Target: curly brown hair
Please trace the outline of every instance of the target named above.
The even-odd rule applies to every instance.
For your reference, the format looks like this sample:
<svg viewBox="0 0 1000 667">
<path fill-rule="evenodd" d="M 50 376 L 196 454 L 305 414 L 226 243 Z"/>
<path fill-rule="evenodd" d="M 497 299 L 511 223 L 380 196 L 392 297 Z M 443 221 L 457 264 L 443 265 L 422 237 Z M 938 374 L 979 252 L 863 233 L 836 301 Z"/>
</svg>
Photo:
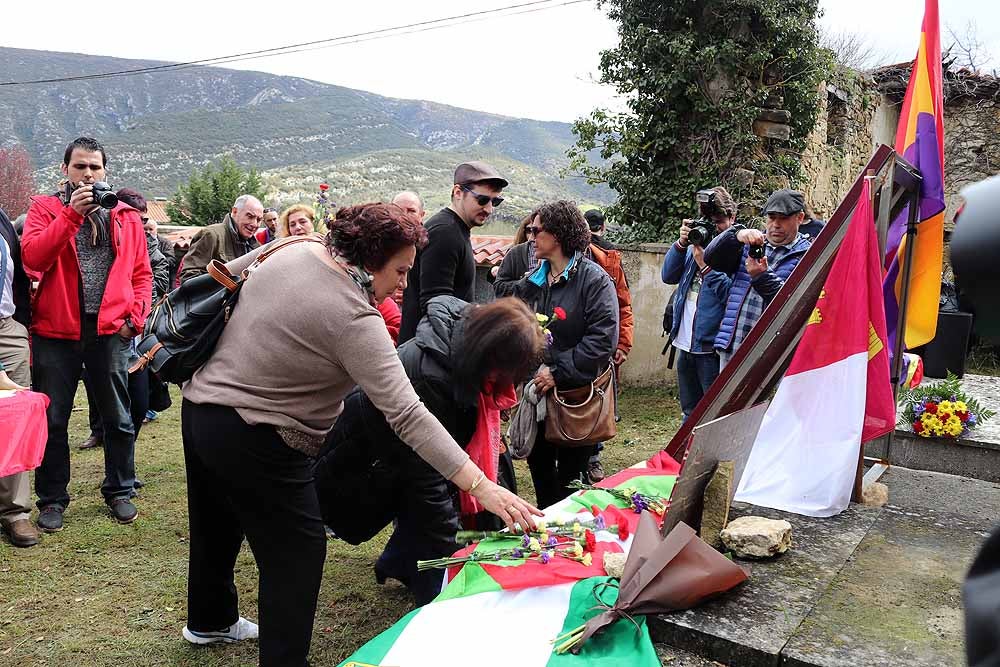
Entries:
<svg viewBox="0 0 1000 667">
<path fill-rule="evenodd" d="M 465 312 L 465 323 L 464 334 L 458 347 L 452 355 L 455 360 L 455 382 L 464 391 L 481 391 L 484 380 L 493 374 L 498 381 L 517 384 L 529 378 L 541 362 L 544 345 L 544 336 L 533 311 L 521 300 L 513 297 L 505 297 L 483 305 L 470 305 Z"/>
<path fill-rule="evenodd" d="M 576 252 L 583 252 L 589 246 L 591 238 L 591 231 L 583 215 L 575 202 L 564 200 L 545 203 L 537 207 L 530 216 L 533 220 L 536 216 L 540 219 L 541 229 L 553 235 L 558 241 L 564 254 L 570 257 Z"/>
<path fill-rule="evenodd" d="M 427 233 L 420 220 L 397 205 L 384 203 L 368 203 L 339 209 L 329 227 L 325 240 L 327 247 L 335 251 L 356 266 L 372 271 L 380 270 L 391 257 L 405 247 L 414 246 L 419 250 L 427 243 Z"/>
</svg>

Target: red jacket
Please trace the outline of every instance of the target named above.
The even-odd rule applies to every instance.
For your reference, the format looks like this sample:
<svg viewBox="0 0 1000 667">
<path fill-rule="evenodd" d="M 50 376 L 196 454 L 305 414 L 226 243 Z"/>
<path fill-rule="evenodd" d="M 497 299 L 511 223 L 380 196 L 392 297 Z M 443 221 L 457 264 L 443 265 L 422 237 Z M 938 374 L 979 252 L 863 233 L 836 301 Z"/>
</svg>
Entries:
<svg viewBox="0 0 1000 667">
<path fill-rule="evenodd" d="M 377 307 L 385 322 L 391 337 L 394 345 L 398 345 L 398 338 L 402 322 L 401 311 L 394 301 L 392 297 L 386 297 Z"/>
<path fill-rule="evenodd" d="M 32 332 L 45 337 L 70 340 L 80 340 L 82 296 L 79 266 L 75 238 L 84 218 L 55 195 L 38 195 L 33 197 L 24 226 L 22 238 L 22 259 L 25 269 L 41 278 L 33 299 Z M 141 332 L 150 309 L 152 293 L 152 277 L 144 232 L 138 211 L 120 202 L 110 213 L 110 238 L 115 257 L 110 269 L 98 317 L 97 331 L 99 335 L 115 334 L 128 316 L 134 328 Z"/>
</svg>

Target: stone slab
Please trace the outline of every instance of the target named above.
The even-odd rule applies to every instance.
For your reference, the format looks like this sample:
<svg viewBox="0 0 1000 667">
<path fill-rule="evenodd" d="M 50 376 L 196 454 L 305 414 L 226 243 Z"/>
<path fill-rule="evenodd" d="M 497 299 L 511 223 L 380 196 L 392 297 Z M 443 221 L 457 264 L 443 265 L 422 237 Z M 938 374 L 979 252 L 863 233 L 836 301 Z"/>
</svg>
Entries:
<svg viewBox="0 0 1000 667">
<path fill-rule="evenodd" d="M 967 570 L 986 533 L 983 519 L 927 508 L 889 506 L 885 507 L 851 558 L 782 649 L 782 665 L 790 667 L 853 667 L 860 665 L 939 667 L 964 664 L 963 626 L 961 584 Z"/>
<path fill-rule="evenodd" d="M 830 585 L 878 517 L 880 509 L 854 505 L 836 517 L 817 519 L 734 502 L 731 518 L 750 514 L 787 520 L 793 525 L 793 547 L 788 553 L 769 561 L 740 562 L 751 570 L 750 580 L 739 588 L 696 609 L 648 618 L 653 640 L 682 648 L 710 660 L 742 667 L 779 666 L 781 650 Z"/>
<path fill-rule="evenodd" d="M 891 464 L 913 469 L 925 470 L 985 480 L 992 482 L 1000 482 L 1000 443 L 978 440 L 964 440 L 952 441 L 936 438 L 921 438 L 910 431 L 898 430 L 894 434 L 889 458 Z M 865 449 L 866 456 L 882 459 L 886 457 L 886 448 L 883 440 L 867 443 Z"/>
</svg>

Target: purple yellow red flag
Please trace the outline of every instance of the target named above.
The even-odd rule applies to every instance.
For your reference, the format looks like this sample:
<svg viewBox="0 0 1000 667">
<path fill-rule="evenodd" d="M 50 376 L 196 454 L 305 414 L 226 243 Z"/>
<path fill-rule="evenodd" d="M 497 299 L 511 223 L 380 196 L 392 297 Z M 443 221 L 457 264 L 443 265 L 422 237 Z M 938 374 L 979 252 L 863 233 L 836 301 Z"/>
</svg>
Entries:
<svg viewBox="0 0 1000 667">
<path fill-rule="evenodd" d="M 942 65 L 940 41 L 940 25 L 937 0 L 926 0 L 920 43 L 901 110 L 895 146 L 896 151 L 920 170 L 922 177 L 919 199 L 918 225 L 913 252 L 908 305 L 906 315 L 904 343 L 907 349 L 927 343 L 935 337 L 938 312 L 943 251 L 944 200 L 944 147 Z M 891 350 L 895 339 L 902 287 L 902 271 L 900 263 L 905 254 L 907 241 L 904 237 L 909 210 L 904 209 L 888 230 L 885 259 L 886 273 L 883 284 L 886 316 Z"/>
</svg>

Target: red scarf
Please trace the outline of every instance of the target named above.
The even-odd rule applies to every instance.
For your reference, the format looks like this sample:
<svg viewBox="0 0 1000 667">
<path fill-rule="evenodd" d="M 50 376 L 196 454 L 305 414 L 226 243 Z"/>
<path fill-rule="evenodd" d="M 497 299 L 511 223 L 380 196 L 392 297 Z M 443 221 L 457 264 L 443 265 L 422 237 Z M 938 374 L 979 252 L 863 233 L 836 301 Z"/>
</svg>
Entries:
<svg viewBox="0 0 1000 667">
<path fill-rule="evenodd" d="M 490 481 L 496 483 L 498 472 L 498 463 L 501 445 L 500 430 L 500 411 L 514 407 L 518 403 L 513 384 L 509 383 L 501 386 L 495 385 L 493 380 L 487 379 L 478 400 L 478 411 L 476 429 L 466 449 L 471 459 L 483 472 Z M 463 520 L 485 510 L 479 501 L 469 493 L 462 491 L 460 495 L 460 509 Z"/>
</svg>

